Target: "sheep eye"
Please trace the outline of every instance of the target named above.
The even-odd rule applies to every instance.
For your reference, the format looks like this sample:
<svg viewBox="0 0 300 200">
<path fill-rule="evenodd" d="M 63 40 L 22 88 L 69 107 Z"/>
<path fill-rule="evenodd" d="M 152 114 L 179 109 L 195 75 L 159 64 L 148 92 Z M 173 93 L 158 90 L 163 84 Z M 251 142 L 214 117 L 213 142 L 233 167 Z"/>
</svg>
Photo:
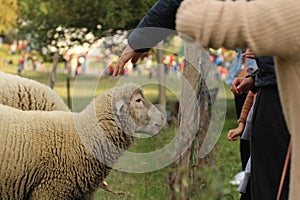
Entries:
<svg viewBox="0 0 300 200">
<path fill-rule="evenodd" d="M 140 98 L 135 101 L 137 102 L 142 102 L 142 99 Z"/>
</svg>

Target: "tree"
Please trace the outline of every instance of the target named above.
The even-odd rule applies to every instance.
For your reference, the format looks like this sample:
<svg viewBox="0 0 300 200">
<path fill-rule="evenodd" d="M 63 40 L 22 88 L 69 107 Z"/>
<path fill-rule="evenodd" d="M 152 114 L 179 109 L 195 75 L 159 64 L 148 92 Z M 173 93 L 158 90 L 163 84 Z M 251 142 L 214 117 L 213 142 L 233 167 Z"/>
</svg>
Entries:
<svg viewBox="0 0 300 200">
<path fill-rule="evenodd" d="M 0 16 L 0 34 L 5 34 L 9 31 L 16 26 L 17 12 L 18 11 L 17 0 L 0 0 L 0 11 L 1 9 Z"/>
<path fill-rule="evenodd" d="M 183 73 L 183 77 L 180 106 L 180 116 L 179 129 L 182 135 L 178 140 L 177 154 L 181 156 L 172 164 L 173 169 L 170 173 L 169 180 L 169 185 L 171 193 L 170 199 L 175 200 L 181 200 L 190 199 L 195 190 L 200 186 L 203 181 L 203 177 L 200 176 L 198 171 L 204 166 L 212 166 L 214 163 L 214 152 L 213 150 L 203 158 L 198 158 L 199 153 L 207 133 L 208 127 L 210 122 L 209 103 L 211 101 L 209 92 L 205 80 L 208 75 L 208 70 L 210 67 L 211 63 L 206 50 L 204 49 L 200 49 L 196 44 L 187 43 L 187 48 L 185 56 L 185 65 Z"/>
<path fill-rule="evenodd" d="M 158 78 L 159 84 L 158 88 L 159 90 L 158 101 L 160 105 L 164 108 L 166 108 L 166 87 L 165 89 L 166 82 L 165 71 L 165 67 L 163 61 L 164 57 L 163 48 L 164 44 L 165 43 L 161 42 L 156 46 L 158 47 L 156 51 L 158 66 Z"/>
<path fill-rule="evenodd" d="M 133 29 L 149 8 L 154 4 L 155 0 L 121 0 L 117 1 L 107 0 L 87 0 L 83 1 L 75 0 L 71 1 L 59 0 L 19 0 L 20 14 L 18 21 L 19 35 L 27 38 L 32 48 L 36 49 L 43 52 L 47 55 L 62 54 L 73 46 L 85 44 L 87 45 L 92 44 L 100 38 L 109 34 L 112 34 L 119 30 Z M 51 85 L 54 86 L 54 80 L 51 79 Z M 55 73 L 56 66 L 53 66 L 53 73 Z M 53 64 L 58 63 L 54 59 Z M 52 58 L 59 58 L 57 55 Z M 50 77 L 55 78 L 55 74 Z"/>
<path fill-rule="evenodd" d="M 21 35 L 29 35 L 31 41 L 36 49 L 39 49 L 50 46 L 58 48 L 56 49 L 68 48 L 73 45 L 87 43 L 92 43 L 99 38 L 108 33 L 114 33 L 118 30 L 133 29 L 146 12 L 155 1 L 153 0 L 123 0 L 119 1 L 103 0 L 87 0 L 83 1 L 75 0 L 71 1 L 59 0 L 19 0 L 19 7 L 21 7 L 21 14 L 18 21 L 19 33 Z"/>
</svg>

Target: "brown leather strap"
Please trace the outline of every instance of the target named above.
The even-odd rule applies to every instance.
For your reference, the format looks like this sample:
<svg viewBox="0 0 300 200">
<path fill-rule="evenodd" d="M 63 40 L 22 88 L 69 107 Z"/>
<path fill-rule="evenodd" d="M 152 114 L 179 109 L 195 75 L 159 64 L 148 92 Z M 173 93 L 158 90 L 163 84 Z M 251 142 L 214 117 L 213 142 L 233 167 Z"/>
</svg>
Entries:
<svg viewBox="0 0 300 200">
<path fill-rule="evenodd" d="M 280 200 L 281 195 L 283 187 L 284 182 L 288 168 L 289 163 L 291 155 L 291 150 L 292 144 L 290 140 L 287 152 L 285 161 L 284 166 L 282 173 L 282 174 L 279 187 L 276 200 Z"/>
</svg>

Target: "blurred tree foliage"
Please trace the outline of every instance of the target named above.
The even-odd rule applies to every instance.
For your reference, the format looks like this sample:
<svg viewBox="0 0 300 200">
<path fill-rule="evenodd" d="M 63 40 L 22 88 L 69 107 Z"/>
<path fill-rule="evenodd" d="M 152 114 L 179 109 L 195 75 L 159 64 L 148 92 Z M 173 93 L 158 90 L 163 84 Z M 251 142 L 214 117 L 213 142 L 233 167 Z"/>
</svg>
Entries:
<svg viewBox="0 0 300 200">
<path fill-rule="evenodd" d="M 74 0 L 70 1 L 60 0 L 18 0 L 20 12 L 18 23 L 18 32 L 19 36 L 26 37 L 30 42 L 33 47 L 39 50 L 43 47 L 49 47 L 49 45 L 58 49 L 65 49 L 76 44 L 93 43 L 95 39 L 99 38 L 108 34 L 112 34 L 119 30 L 126 30 L 134 28 L 147 11 L 157 0 Z M 95 37 L 88 37 L 92 35 Z"/>
<path fill-rule="evenodd" d="M 0 34 L 2 34 L 6 33 L 14 27 L 15 27 L 16 23 L 17 15 L 17 0 L 0 0 Z"/>
</svg>

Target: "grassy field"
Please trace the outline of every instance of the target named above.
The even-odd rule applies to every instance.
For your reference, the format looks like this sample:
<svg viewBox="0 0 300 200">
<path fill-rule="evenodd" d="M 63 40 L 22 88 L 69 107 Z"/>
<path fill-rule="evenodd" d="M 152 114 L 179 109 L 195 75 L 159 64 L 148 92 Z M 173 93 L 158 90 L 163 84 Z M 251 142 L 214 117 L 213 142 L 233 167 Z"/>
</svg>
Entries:
<svg viewBox="0 0 300 200">
<path fill-rule="evenodd" d="M 215 147 L 216 158 L 216 162 L 214 166 L 208 168 L 204 167 L 199 172 L 207 184 L 199 185 L 199 191 L 190 198 L 196 200 L 201 199 L 206 200 L 229 199 L 235 200 L 239 199 L 239 194 L 236 192 L 237 186 L 230 185 L 229 182 L 241 169 L 239 154 L 239 142 L 228 142 L 226 138 L 228 130 L 236 126 L 236 120 L 233 96 L 228 87 L 225 84 L 227 107 L 226 119 L 222 133 Z M 122 191 L 126 193 L 122 195 L 115 195 L 104 191 L 100 189 L 96 194 L 96 199 L 121 200 L 131 199 L 138 200 L 160 200 L 169 199 L 170 194 L 168 188 L 168 178 L 170 170 L 172 170 L 170 166 L 167 166 L 162 169 L 156 171 L 144 173 L 128 173 L 116 170 L 112 170 L 106 180 L 110 188 L 115 191 Z M 74 79 L 71 80 L 71 93 L 73 106 L 75 111 L 80 111 L 91 99 L 93 94 L 98 94 L 115 85 L 119 80 L 112 77 L 103 77 L 99 82 L 95 80 L 94 76 L 85 76 L 76 80 Z M 132 152 L 148 152 L 160 148 L 166 144 L 174 137 L 175 131 L 171 126 L 163 130 L 159 136 L 149 138 L 139 139 L 135 145 L 129 150 Z M 3 46 L 0 50 L 0 71 L 17 74 L 17 60 L 20 55 L 7 55 L 7 47 Z M 22 71 L 22 76 L 30 78 L 49 85 L 50 79 L 50 69 L 46 67 L 45 69 L 36 71 L 28 70 Z M 67 76 L 61 69 L 57 76 L 54 90 L 67 102 L 67 97 L 66 80 Z M 144 88 L 146 97 L 154 103 L 157 103 L 158 90 L 153 85 L 149 85 Z M 168 109 L 170 109 L 175 100 L 175 95 L 168 91 Z M 11 59 L 13 62 L 11 65 L 6 62 Z"/>
</svg>

